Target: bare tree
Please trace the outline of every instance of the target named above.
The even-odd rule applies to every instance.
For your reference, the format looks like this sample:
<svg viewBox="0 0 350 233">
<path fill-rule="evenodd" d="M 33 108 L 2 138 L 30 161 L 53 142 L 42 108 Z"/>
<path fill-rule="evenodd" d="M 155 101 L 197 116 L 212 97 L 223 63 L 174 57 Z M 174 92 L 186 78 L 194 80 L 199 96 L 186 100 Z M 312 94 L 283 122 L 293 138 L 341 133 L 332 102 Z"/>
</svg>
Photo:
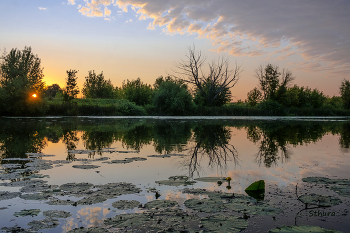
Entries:
<svg viewBox="0 0 350 233">
<path fill-rule="evenodd" d="M 207 74 L 203 73 L 202 67 L 206 59 L 202 55 L 200 51 L 197 54 L 194 45 L 193 48 L 189 47 L 188 49 L 188 53 L 186 56 L 187 60 L 181 60 L 176 66 L 175 73 L 181 77 L 174 76 L 175 78 L 179 78 L 188 83 L 193 84 L 198 91 L 200 91 L 203 96 L 206 96 L 206 99 L 209 106 L 212 106 L 212 104 L 218 97 L 222 93 L 232 87 L 236 84 L 239 78 L 242 71 L 240 66 L 236 64 L 235 69 L 231 70 L 229 66 L 229 62 L 227 58 L 222 57 L 218 60 L 214 60 L 209 64 L 209 73 Z"/>
</svg>

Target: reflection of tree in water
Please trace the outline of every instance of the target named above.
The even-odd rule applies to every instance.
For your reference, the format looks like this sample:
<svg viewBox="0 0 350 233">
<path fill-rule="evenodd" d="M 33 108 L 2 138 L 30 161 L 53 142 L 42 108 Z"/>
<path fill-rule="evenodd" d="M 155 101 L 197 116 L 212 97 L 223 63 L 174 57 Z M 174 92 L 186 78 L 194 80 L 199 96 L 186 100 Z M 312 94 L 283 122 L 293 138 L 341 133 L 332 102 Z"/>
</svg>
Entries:
<svg viewBox="0 0 350 233">
<path fill-rule="evenodd" d="M 78 142 L 79 142 L 79 138 L 77 136 L 77 132 L 76 130 L 68 129 L 63 129 L 63 142 L 65 143 L 67 150 L 75 150 Z M 76 155 L 68 152 L 66 160 L 74 160 Z"/>
<path fill-rule="evenodd" d="M 148 145 L 151 143 L 152 139 L 152 127 L 148 125 L 141 124 L 138 124 L 128 130 L 119 133 L 118 135 L 118 139 L 122 141 L 124 148 L 124 146 L 128 149 L 133 149 L 139 151 L 141 150 L 143 146 Z"/>
<path fill-rule="evenodd" d="M 182 152 L 189 139 L 191 138 L 191 124 L 187 121 L 162 121 L 155 124 L 153 128 L 153 143 L 155 151 L 161 154 L 164 153 L 170 153 L 175 151 L 178 152 Z"/>
<path fill-rule="evenodd" d="M 350 148 L 350 123 L 348 122 L 342 124 L 339 130 L 340 137 L 339 139 L 339 143 L 342 148 Z"/>
<path fill-rule="evenodd" d="M 311 142 L 315 142 L 322 138 L 329 130 L 325 125 L 326 124 L 311 122 L 273 122 L 261 123 L 261 122 L 255 125 L 251 125 L 247 127 L 247 137 L 253 142 L 258 145 L 259 152 L 257 153 L 255 161 L 260 165 L 263 164 L 267 167 L 271 167 L 273 165 L 277 165 L 278 161 L 282 162 L 287 162 L 290 158 L 291 152 L 287 145 L 294 145 L 292 146 L 307 144 Z"/>
<path fill-rule="evenodd" d="M 229 144 L 229 140 L 231 139 L 230 132 L 225 126 L 221 125 L 200 125 L 194 128 L 194 140 L 195 146 L 190 149 L 189 156 L 185 158 L 184 166 L 188 167 L 189 171 L 189 176 L 192 177 L 195 172 L 199 173 L 200 168 L 200 160 L 204 157 L 208 157 L 209 161 L 208 166 L 217 168 L 221 170 L 226 170 L 227 166 L 227 162 L 233 160 L 236 165 L 238 162 L 238 153 L 233 145 Z"/>
<path fill-rule="evenodd" d="M 104 148 L 109 148 L 114 141 L 114 133 L 110 131 L 84 131 L 82 137 L 83 142 L 84 140 L 85 147 L 86 149 L 91 150 L 96 150 L 100 155 L 103 153 L 99 152 Z"/>
<path fill-rule="evenodd" d="M 41 153 L 42 150 L 47 144 L 44 138 L 46 127 L 45 123 L 39 123 L 28 120 L 22 119 L 24 120 L 16 119 L 15 123 L 13 119 L 2 119 L 0 122 L 0 155 L 1 163 L 8 163 L 1 159 L 8 158 L 27 158 L 27 155 L 24 153 Z M 23 161 L 20 163 L 24 163 Z"/>
</svg>

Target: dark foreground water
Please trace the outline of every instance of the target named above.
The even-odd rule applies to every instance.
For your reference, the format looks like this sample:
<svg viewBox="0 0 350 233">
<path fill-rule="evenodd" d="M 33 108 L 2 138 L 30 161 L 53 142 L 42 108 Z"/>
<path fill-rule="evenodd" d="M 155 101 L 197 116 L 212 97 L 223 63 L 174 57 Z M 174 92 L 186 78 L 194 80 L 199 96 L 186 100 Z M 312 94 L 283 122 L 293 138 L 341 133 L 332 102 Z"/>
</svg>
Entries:
<svg viewBox="0 0 350 233">
<path fill-rule="evenodd" d="M 266 232 L 277 227 L 310 225 L 346 232 L 350 229 L 350 149 L 350 121 L 345 118 L 268 118 L 264 117 L 208 118 L 131 118 L 53 117 L 49 118 L 0 118 L 0 230 L 10 232 L 16 229 L 25 232 L 67 232 L 77 228 L 99 227 L 111 231 L 168 232 L 181 230 L 192 232 L 206 231 L 249 232 Z M 257 180 L 265 180 L 265 191 L 257 200 L 248 196 L 244 189 Z M 170 220 L 162 207 L 182 211 L 179 220 Z M 145 204 L 154 200 L 169 200 L 166 206 L 144 208 Z M 138 201 L 136 207 L 118 207 L 119 200 Z M 132 213 L 140 213 L 128 222 L 116 222 L 116 214 L 127 218 Z M 233 194 L 242 199 L 213 196 L 214 191 Z M 238 219 L 240 228 L 224 225 L 233 216 Z M 216 229 L 208 226 L 215 225 L 215 216 L 225 216 Z M 163 215 L 151 224 L 157 211 Z M 66 216 L 57 216 L 57 210 L 65 211 Z M 189 204 L 191 199 L 199 199 L 195 206 Z M 200 208 L 198 203 L 204 203 L 210 209 Z M 313 180 L 301 180 L 308 177 L 323 177 Z M 120 182 L 126 182 L 127 187 L 119 188 Z M 206 189 L 207 193 L 199 192 L 197 188 Z M 195 180 L 204 177 L 218 177 L 201 180 Z M 141 217 L 147 220 L 139 224 Z M 229 176 L 231 181 L 223 180 Z M 244 200 L 237 205 L 237 200 Z M 113 194 L 105 190 L 113 190 Z M 149 211 L 154 211 L 150 217 Z"/>
</svg>

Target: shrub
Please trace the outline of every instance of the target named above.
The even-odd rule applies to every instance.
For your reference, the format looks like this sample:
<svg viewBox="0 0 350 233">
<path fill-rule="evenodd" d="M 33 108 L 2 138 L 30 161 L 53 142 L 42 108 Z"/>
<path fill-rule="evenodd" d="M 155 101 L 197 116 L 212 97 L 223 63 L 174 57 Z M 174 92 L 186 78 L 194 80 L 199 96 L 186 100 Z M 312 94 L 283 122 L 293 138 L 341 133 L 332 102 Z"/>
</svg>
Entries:
<svg viewBox="0 0 350 233">
<path fill-rule="evenodd" d="M 284 109 L 281 104 L 280 105 L 277 101 L 271 100 L 268 99 L 268 100 L 263 101 L 256 106 L 263 111 L 264 115 L 271 115 L 269 116 L 278 115 L 285 115 L 285 113 Z"/>
<path fill-rule="evenodd" d="M 154 93 L 153 101 L 155 108 L 159 113 L 169 115 L 184 115 L 188 114 L 191 110 L 193 105 L 192 100 L 192 96 L 188 91 L 186 85 L 180 83 L 176 83 L 173 81 L 165 81 L 160 84 L 158 89 Z"/>
<path fill-rule="evenodd" d="M 122 87 L 121 93 L 119 93 L 123 98 L 131 102 L 133 102 L 139 105 L 143 106 L 151 103 L 153 91 L 150 85 L 144 84 L 141 81 L 139 77 L 137 80 L 133 80 L 131 81 L 127 80 L 126 84 L 124 80 Z"/>
</svg>

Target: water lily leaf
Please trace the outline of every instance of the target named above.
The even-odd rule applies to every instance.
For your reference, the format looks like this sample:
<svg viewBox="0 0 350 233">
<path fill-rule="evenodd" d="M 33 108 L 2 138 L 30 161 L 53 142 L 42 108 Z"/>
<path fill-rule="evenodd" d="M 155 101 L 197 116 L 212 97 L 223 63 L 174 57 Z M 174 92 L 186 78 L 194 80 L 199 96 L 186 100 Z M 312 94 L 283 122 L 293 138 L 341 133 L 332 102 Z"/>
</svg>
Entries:
<svg viewBox="0 0 350 233">
<path fill-rule="evenodd" d="M 57 210 L 47 210 L 49 211 L 45 211 L 44 210 L 43 215 L 50 218 L 67 218 L 73 215 L 69 212 Z"/>
<path fill-rule="evenodd" d="M 123 214 L 117 215 L 112 218 L 111 218 L 104 220 L 104 225 L 120 228 L 130 227 L 133 226 L 133 227 L 142 225 L 148 222 L 149 220 L 149 218 L 142 213 L 134 213 L 130 214 Z"/>
<path fill-rule="evenodd" d="M 204 182 L 214 182 L 223 181 L 227 178 L 223 177 L 199 177 L 201 178 L 197 178 L 193 180 Z"/>
<path fill-rule="evenodd" d="M 291 233 L 299 232 L 302 233 L 310 232 L 317 233 L 342 233 L 339 231 L 326 229 L 318 226 L 281 226 L 283 227 L 278 227 L 269 231 L 269 233 Z"/>
<path fill-rule="evenodd" d="M 49 229 L 57 227 L 59 225 L 59 221 L 56 219 L 50 218 L 46 218 L 42 220 L 34 220 L 28 223 L 29 226 L 31 226 L 30 230 L 38 231 L 42 229 Z"/>
<path fill-rule="evenodd" d="M 342 201 L 338 198 L 330 196 L 325 196 L 317 194 L 311 193 L 313 194 L 309 194 L 301 195 L 299 198 L 299 200 L 303 202 L 305 204 L 311 204 L 326 207 L 328 207 L 340 204 Z"/>
<path fill-rule="evenodd" d="M 21 216 L 21 217 L 26 216 L 36 216 L 41 212 L 40 209 L 29 209 L 27 210 L 25 209 L 18 212 L 16 212 L 15 211 L 14 216 L 18 217 Z"/>
<path fill-rule="evenodd" d="M 166 200 L 156 200 L 148 202 L 143 206 L 147 209 L 158 209 L 162 208 L 173 207 L 178 204 L 176 201 Z"/>
<path fill-rule="evenodd" d="M 265 188 L 265 184 L 264 180 L 261 180 L 257 181 L 253 183 L 244 190 L 246 191 L 251 191 L 264 190 Z"/>
<path fill-rule="evenodd" d="M 121 200 L 119 201 L 113 202 L 112 205 L 115 209 L 116 208 L 122 210 L 133 209 L 137 207 L 141 204 L 139 201 L 133 200 L 130 201 L 126 200 Z"/>
<path fill-rule="evenodd" d="M 265 195 L 263 194 L 265 194 L 265 190 L 264 189 L 262 190 L 258 190 L 254 191 L 248 190 L 245 191 L 249 196 L 255 198 L 255 199 L 261 201 L 259 200 L 264 200 Z"/>
<path fill-rule="evenodd" d="M 184 205 L 188 208 L 201 212 L 212 213 L 219 212 L 225 209 L 225 207 L 222 200 L 216 199 L 189 199 L 184 202 Z"/>
<path fill-rule="evenodd" d="M 76 228 L 69 231 L 67 232 L 70 233 L 108 233 L 110 232 L 106 229 L 98 227 L 91 227 L 89 228 Z"/>
<path fill-rule="evenodd" d="M 219 214 L 202 219 L 201 222 L 205 228 L 211 232 L 239 232 L 247 228 L 248 226 L 248 221 L 240 217 L 234 216 L 226 216 Z"/>
</svg>

